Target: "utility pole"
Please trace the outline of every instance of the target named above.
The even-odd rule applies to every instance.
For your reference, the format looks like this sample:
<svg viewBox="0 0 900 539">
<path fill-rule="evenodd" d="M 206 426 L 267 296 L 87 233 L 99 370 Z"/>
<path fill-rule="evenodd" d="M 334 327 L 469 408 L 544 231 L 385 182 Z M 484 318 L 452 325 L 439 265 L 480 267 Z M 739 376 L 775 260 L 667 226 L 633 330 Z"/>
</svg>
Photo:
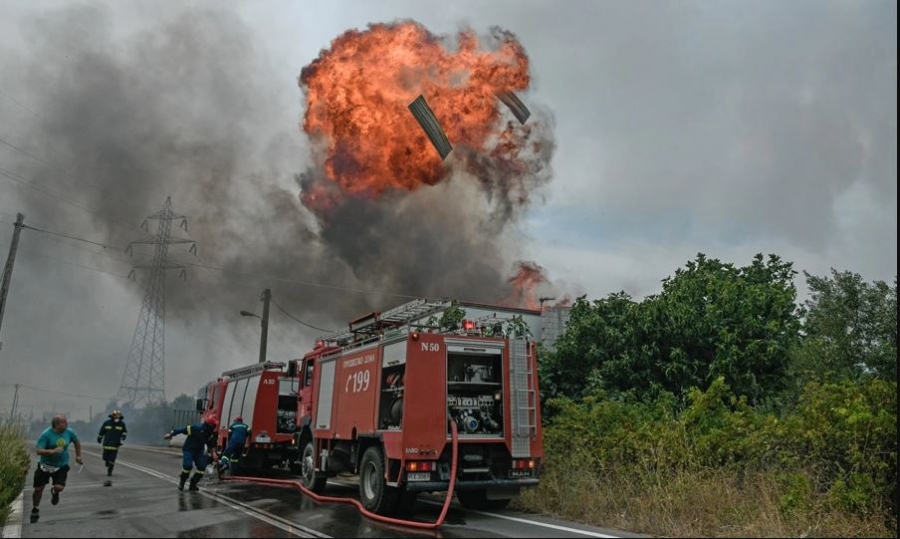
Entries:
<svg viewBox="0 0 900 539">
<path fill-rule="evenodd" d="M 261 321 L 261 338 L 259 363 L 264 363 L 266 360 L 267 334 L 268 329 L 269 307 L 271 296 L 270 289 L 266 288 L 263 292 L 262 300 L 264 304 L 263 315 Z"/>
<path fill-rule="evenodd" d="M 24 215 L 21 213 L 17 213 L 17 219 L 14 225 L 14 229 L 13 236 L 8 256 L 3 273 L 2 284 L 0 284 L 0 329 L 2 329 L 3 316 L 5 309 L 6 301 L 11 279 L 21 229 L 24 228 Z M 2 349 L 2 340 L 0 340 L 0 349 Z"/>
<path fill-rule="evenodd" d="M 261 332 L 259 358 L 258 363 L 264 363 L 266 359 L 267 334 L 268 330 L 269 306 L 271 298 L 271 292 L 268 288 L 263 291 L 261 299 L 264 304 L 263 316 L 245 310 L 241 310 L 240 313 L 242 316 L 255 317 L 260 318 L 261 322 Z"/>
<path fill-rule="evenodd" d="M 14 394 L 13 402 L 10 414 L 10 421 L 15 422 L 16 413 L 17 411 L 18 393 L 20 385 L 17 383 L 13 385 L 15 389 Z"/>
</svg>

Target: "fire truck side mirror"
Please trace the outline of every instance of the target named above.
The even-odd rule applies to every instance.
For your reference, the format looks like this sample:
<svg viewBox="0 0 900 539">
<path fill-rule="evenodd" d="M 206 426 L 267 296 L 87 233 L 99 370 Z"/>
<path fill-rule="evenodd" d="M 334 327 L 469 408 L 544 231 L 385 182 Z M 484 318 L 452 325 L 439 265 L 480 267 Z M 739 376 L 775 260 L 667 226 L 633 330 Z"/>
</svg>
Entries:
<svg viewBox="0 0 900 539">
<path fill-rule="evenodd" d="M 197 399 L 196 404 L 196 411 L 201 412 L 205 410 L 206 409 L 206 405 L 207 399 Z"/>
</svg>

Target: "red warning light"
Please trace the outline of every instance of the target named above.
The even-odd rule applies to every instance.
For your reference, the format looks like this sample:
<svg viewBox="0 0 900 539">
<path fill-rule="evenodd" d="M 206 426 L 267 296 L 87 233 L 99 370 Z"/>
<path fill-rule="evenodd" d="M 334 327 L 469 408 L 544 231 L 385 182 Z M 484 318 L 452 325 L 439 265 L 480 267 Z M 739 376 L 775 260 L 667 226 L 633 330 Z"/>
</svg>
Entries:
<svg viewBox="0 0 900 539">
<path fill-rule="evenodd" d="M 475 329 L 475 322 L 472 320 L 463 320 L 463 329 L 467 331 L 471 331 Z"/>
</svg>

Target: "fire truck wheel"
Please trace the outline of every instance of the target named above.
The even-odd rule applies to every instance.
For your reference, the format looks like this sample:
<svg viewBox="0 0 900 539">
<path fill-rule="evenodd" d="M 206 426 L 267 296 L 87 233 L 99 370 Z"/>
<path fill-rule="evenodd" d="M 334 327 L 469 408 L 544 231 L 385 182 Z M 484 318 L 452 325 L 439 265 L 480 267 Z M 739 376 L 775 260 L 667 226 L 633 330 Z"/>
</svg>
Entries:
<svg viewBox="0 0 900 539">
<path fill-rule="evenodd" d="M 313 440 L 308 440 L 302 453 L 299 468 L 300 468 L 301 482 L 303 486 L 316 493 L 321 493 L 324 489 L 327 481 L 327 477 L 317 477 L 315 471 L 314 459 L 315 445 Z"/>
<path fill-rule="evenodd" d="M 378 446 L 371 446 L 365 452 L 361 460 L 360 471 L 360 501 L 367 510 L 377 514 L 390 514 L 395 509 L 399 492 L 397 488 L 390 487 L 385 484 L 384 457 L 383 450 Z"/>
<path fill-rule="evenodd" d="M 474 510 L 500 510 L 505 508 L 510 504 L 511 499 L 488 499 L 486 490 L 481 489 L 477 490 L 461 490 L 456 492 L 458 500 L 464 508 Z"/>
</svg>

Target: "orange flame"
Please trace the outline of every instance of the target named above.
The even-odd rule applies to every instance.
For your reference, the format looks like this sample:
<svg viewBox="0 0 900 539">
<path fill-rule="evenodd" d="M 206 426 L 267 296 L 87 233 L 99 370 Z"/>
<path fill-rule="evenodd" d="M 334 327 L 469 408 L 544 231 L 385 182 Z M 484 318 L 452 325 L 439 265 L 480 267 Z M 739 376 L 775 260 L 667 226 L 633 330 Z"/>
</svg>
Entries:
<svg viewBox="0 0 900 539">
<path fill-rule="evenodd" d="M 548 279 L 545 275 L 542 267 L 533 262 L 519 261 L 517 270 L 515 275 L 507 280 L 513 288 L 512 294 L 500 303 L 505 305 L 537 310 L 542 307 L 540 300 L 537 295 L 537 287 L 542 283 L 547 283 Z"/>
<path fill-rule="evenodd" d="M 413 20 L 388 24 L 373 24 L 366 31 L 350 30 L 333 40 L 330 48 L 302 70 L 299 81 L 306 94 L 307 108 L 302 127 L 322 153 L 319 157 L 326 178 L 338 186 L 340 191 L 327 194 L 321 189 L 303 193 L 303 202 L 314 209 L 325 210 L 343 195 L 374 198 L 389 189 L 414 190 L 423 185 L 434 185 L 445 177 L 443 162 L 407 107 L 419 94 L 424 95 L 454 147 L 467 146 L 478 151 L 495 152 L 514 159 L 527 137 L 515 136 L 510 128 L 500 127 L 497 91 L 523 90 L 529 86 L 529 61 L 522 46 L 511 33 L 495 28 L 484 45 L 471 30 L 460 31 L 454 51 L 444 46 L 443 41 Z"/>
</svg>

